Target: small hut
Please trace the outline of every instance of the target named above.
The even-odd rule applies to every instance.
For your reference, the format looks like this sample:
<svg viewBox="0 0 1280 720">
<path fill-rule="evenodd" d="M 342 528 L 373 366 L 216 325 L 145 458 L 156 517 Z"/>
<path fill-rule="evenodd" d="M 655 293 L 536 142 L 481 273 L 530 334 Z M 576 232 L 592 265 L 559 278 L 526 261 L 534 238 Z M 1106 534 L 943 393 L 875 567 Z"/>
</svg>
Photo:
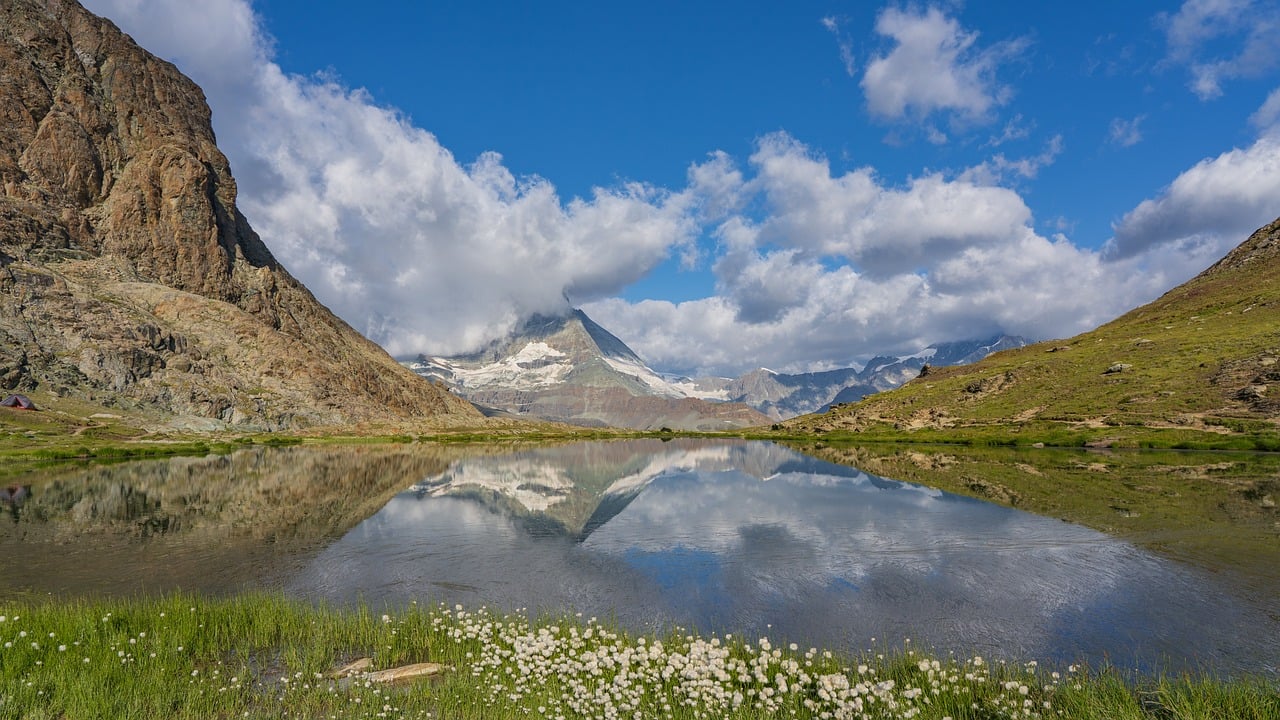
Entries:
<svg viewBox="0 0 1280 720">
<path fill-rule="evenodd" d="M 27 396 L 20 394 L 10 394 L 0 402 L 0 407 L 9 407 L 17 409 L 30 410 L 37 410 L 36 406 Z"/>
</svg>

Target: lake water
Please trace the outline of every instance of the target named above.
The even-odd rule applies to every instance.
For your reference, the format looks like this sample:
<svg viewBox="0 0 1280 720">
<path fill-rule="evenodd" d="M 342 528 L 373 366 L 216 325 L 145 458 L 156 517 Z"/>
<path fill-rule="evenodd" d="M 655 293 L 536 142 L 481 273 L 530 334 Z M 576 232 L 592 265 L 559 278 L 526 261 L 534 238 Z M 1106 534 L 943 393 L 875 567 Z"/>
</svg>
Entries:
<svg viewBox="0 0 1280 720">
<path fill-rule="evenodd" d="M 298 597 L 373 604 L 442 601 L 534 612 L 581 612 L 643 631 L 680 627 L 851 651 L 903 643 L 948 652 L 1059 662 L 1110 662 L 1120 667 L 1280 673 L 1280 600 L 1243 594 L 1208 572 L 1173 562 L 1089 529 L 916 485 L 887 480 L 760 441 L 586 442 L 513 451 L 395 448 L 249 450 L 228 458 L 184 459 L 65 471 L 54 480 L 32 481 L 29 495 L 0 526 L 0 594 L 79 594 L 157 592 L 176 587 L 216 592 L 266 586 Z"/>
</svg>

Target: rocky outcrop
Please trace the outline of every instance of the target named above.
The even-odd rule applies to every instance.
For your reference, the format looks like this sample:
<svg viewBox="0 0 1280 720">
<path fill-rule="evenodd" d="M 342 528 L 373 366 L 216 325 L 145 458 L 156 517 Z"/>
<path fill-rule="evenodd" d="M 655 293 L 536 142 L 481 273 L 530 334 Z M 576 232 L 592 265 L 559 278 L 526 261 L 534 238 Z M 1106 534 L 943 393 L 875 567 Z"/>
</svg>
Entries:
<svg viewBox="0 0 1280 720">
<path fill-rule="evenodd" d="M 236 208 L 236 184 L 211 130 L 209 109 L 200 89 L 170 64 L 147 53 L 111 24 L 68 0 L 10 0 L 0 5 L 0 288 L 0 384 L 6 389 L 38 390 L 115 406 L 266 428 L 432 417 L 449 421 L 473 421 L 480 416 L 468 404 L 408 372 L 330 312 L 282 268 Z"/>
<path fill-rule="evenodd" d="M 447 358 L 420 357 L 407 364 L 421 375 L 450 385 L 456 393 L 479 405 L 513 415 L 588 426 L 609 426 L 655 430 L 663 428 L 710 431 L 768 424 L 769 418 L 744 404 L 688 396 L 685 388 L 672 384 L 649 368 L 628 346 L 577 309 L 558 316 L 532 316 L 517 332 L 467 356 Z"/>
</svg>

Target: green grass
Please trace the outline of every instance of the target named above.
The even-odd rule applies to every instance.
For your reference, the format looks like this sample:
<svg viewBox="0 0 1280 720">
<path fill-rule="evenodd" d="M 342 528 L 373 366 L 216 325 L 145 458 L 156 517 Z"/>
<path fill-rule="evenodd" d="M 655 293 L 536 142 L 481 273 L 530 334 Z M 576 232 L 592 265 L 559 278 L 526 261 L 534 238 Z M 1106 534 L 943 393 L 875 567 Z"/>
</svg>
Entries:
<svg viewBox="0 0 1280 720">
<path fill-rule="evenodd" d="M 139 718 L 373 718 L 396 717 L 487 718 L 671 717 L 680 719 L 793 717 L 944 718 L 1208 718 L 1262 720 L 1280 717 L 1280 695 L 1274 678 L 1131 677 L 1107 668 L 1054 667 L 971 658 L 932 657 L 905 646 L 847 657 L 812 648 L 774 647 L 765 639 L 703 637 L 676 631 L 659 637 L 630 635 L 594 619 L 509 616 L 458 607 L 352 608 L 317 607 L 272 596 L 253 595 L 221 600 L 187 597 L 109 601 L 0 603 L 0 718 L 44 719 Z M 376 670 L 418 662 L 439 662 L 450 668 L 441 675 L 396 688 L 361 680 L 339 683 L 328 672 L 359 657 L 370 657 Z"/>
<path fill-rule="evenodd" d="M 795 442 L 813 442 L 815 438 L 837 442 L 908 444 L 1025 448 L 1039 446 L 1063 448 L 1106 447 L 1122 449 L 1175 449 L 1182 450 L 1280 452 L 1280 431 L 1254 427 L 1258 421 L 1239 421 L 1220 420 L 1216 425 L 1251 429 L 1224 434 L 1188 428 L 1158 428 L 1139 425 L 1111 425 L 1100 428 L 1082 428 L 1068 424 L 1045 421 L 1003 424 L 995 423 L 944 428 L 903 429 L 887 423 L 870 423 L 856 429 L 828 428 L 799 429 L 783 426 L 783 430 L 768 432 L 750 432 L 743 435 L 759 439 Z"/>
<path fill-rule="evenodd" d="M 970 444 L 1020 444 L 1079 445 L 1088 442 L 1144 447 L 1280 450 L 1280 382 L 1280 264 L 1271 257 L 1201 276 L 1097 329 L 1071 338 L 1000 352 L 970 366 L 936 368 L 904 386 L 831 411 L 781 423 L 780 435 L 844 434 L 879 440 L 955 441 Z M 1259 386 L 1269 388 L 1253 399 L 1239 395 L 1242 389 Z M 1124 371 L 1108 371 L 1119 363 Z"/>
</svg>

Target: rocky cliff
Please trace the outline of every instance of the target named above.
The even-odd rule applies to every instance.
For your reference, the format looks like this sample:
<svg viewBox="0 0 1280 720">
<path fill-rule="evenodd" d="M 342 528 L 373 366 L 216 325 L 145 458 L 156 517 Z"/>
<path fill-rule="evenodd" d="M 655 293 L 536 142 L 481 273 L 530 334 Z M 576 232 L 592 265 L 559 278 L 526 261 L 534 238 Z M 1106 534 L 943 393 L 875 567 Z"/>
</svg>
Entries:
<svg viewBox="0 0 1280 720">
<path fill-rule="evenodd" d="M 2 388 L 89 400 L 98 404 L 220 422 L 270 428 L 430 417 L 467 423 L 480 417 L 469 404 L 416 377 L 331 313 L 281 267 L 236 208 L 236 183 L 211 131 L 210 110 L 200 89 L 170 64 L 152 56 L 111 24 L 68 0 L 6 0 L 0 4 L 0 380 Z"/>
</svg>

